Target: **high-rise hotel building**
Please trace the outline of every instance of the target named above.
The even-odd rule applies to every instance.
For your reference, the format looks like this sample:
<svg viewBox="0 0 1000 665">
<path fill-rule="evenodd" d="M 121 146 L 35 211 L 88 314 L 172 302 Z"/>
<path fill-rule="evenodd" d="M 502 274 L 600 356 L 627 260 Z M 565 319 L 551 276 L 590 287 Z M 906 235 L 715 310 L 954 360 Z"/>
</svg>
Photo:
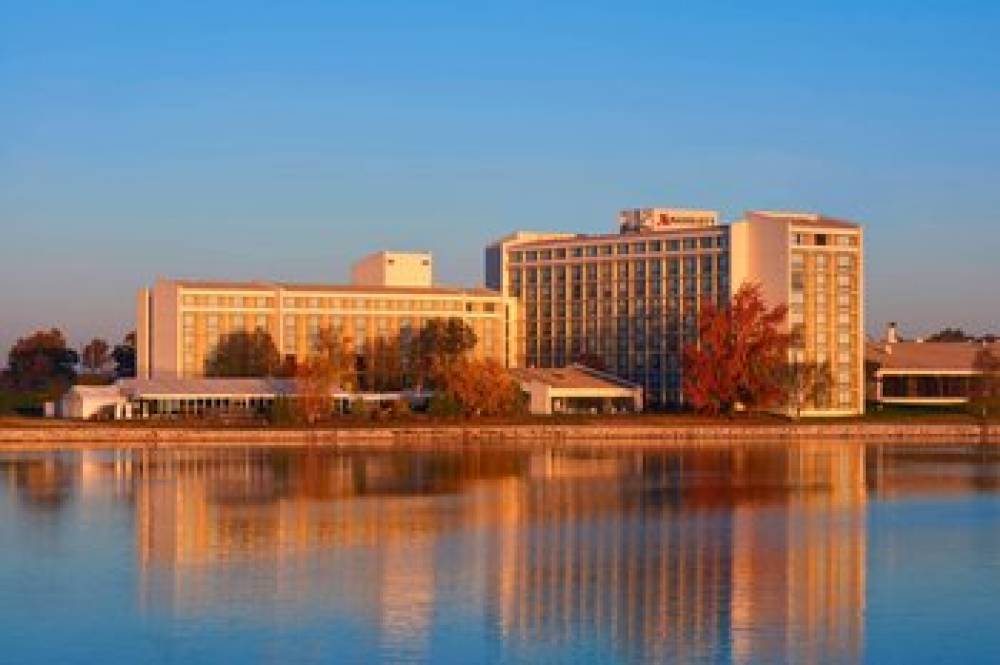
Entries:
<svg viewBox="0 0 1000 665">
<path fill-rule="evenodd" d="M 345 285 L 303 284 L 263 282 L 218 282 L 183 280 L 158 280 L 152 288 L 140 289 L 137 301 L 137 371 L 139 378 L 189 378 L 203 376 L 207 362 L 223 335 L 237 331 L 264 330 L 271 335 L 282 357 L 306 358 L 311 352 L 322 329 L 331 329 L 352 342 L 358 354 L 375 341 L 410 337 L 429 319 L 458 317 L 469 323 L 476 334 L 477 344 L 473 352 L 476 357 L 491 358 L 510 366 L 516 358 L 508 342 L 517 336 L 509 327 L 516 324 L 516 300 L 491 290 L 479 288 L 468 289 L 433 286 L 431 255 L 424 253 L 379 252 L 363 259 L 352 268 L 353 283 Z"/>
<path fill-rule="evenodd" d="M 621 211 L 618 234 L 598 235 L 516 232 L 488 246 L 485 252 L 485 285 L 517 299 L 516 365 L 556 368 L 584 358 L 644 387 L 646 404 L 653 407 L 683 406 L 683 347 L 697 340 L 699 312 L 704 301 L 725 303 L 744 281 L 759 282 L 768 305 L 789 305 L 787 324 L 795 340 L 789 360 L 802 365 L 819 364 L 833 375 L 820 393 L 803 396 L 793 409 L 804 416 L 863 413 L 863 287 L 862 232 L 859 225 L 809 214 L 752 212 L 734 225 L 720 225 L 715 211 L 654 208 Z"/>
<path fill-rule="evenodd" d="M 793 368 L 798 368 L 807 386 L 792 387 L 793 392 L 799 392 L 790 408 L 817 415 L 852 415 L 864 412 L 864 284 L 863 231 L 857 224 L 816 214 L 756 211 L 747 213 L 743 219 L 731 225 L 733 280 L 735 285 L 748 281 L 760 283 L 764 300 L 771 304 L 786 304 L 788 308 L 787 324 L 792 337 L 789 361 Z"/>
</svg>

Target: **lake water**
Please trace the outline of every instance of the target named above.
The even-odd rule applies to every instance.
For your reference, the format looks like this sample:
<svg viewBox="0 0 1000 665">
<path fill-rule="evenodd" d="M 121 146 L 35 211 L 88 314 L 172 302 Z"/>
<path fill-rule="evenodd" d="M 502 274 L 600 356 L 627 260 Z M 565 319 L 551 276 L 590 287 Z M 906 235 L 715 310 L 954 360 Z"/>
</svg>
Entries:
<svg viewBox="0 0 1000 665">
<path fill-rule="evenodd" d="M 825 443 L 800 445 L 658 450 L 524 447 L 429 448 L 400 451 L 267 448 L 37 453 L 0 452 L 0 663 L 639 663 L 999 663 L 1000 652 L 1000 447 L 887 447 Z"/>
</svg>

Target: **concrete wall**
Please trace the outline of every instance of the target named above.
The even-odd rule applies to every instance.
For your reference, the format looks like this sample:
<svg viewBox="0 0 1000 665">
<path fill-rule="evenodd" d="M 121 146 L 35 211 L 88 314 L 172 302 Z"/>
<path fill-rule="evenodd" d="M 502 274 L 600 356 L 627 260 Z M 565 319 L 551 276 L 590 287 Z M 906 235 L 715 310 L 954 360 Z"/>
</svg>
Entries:
<svg viewBox="0 0 1000 665">
<path fill-rule="evenodd" d="M 208 443 L 243 447 L 249 445 L 301 445 L 305 444 L 405 446 L 414 443 L 441 441 L 504 441 L 529 445 L 540 443 L 574 446 L 597 445 L 639 445 L 646 447 L 679 445 L 731 446 L 734 441 L 750 441 L 765 444 L 825 441 L 841 445 L 856 443 L 918 445 L 977 444 L 1000 442 L 1000 425 L 872 423 L 760 425 L 739 424 L 654 426 L 642 425 L 583 425 L 455 426 L 322 429 L 242 428 L 200 428 L 90 425 L 82 423 L 68 426 L 20 427 L 0 428 L 0 444 L 15 448 L 60 449 L 69 447 L 202 446 Z"/>
<path fill-rule="evenodd" d="M 153 287 L 150 311 L 149 331 L 151 340 L 150 367 L 150 378 L 158 378 L 176 376 L 180 374 L 181 350 L 179 342 L 178 297 L 178 288 L 176 283 L 168 280 L 158 280 Z"/>
<path fill-rule="evenodd" d="M 355 285 L 410 287 L 430 287 L 433 283 L 433 267 L 431 254 L 426 252 L 390 252 L 382 251 L 366 256 L 352 266 L 352 281 Z"/>
<path fill-rule="evenodd" d="M 149 288 L 140 288 L 137 294 L 136 301 L 136 378 L 150 378 L 151 351 L 150 312 L 151 296 Z"/>
</svg>

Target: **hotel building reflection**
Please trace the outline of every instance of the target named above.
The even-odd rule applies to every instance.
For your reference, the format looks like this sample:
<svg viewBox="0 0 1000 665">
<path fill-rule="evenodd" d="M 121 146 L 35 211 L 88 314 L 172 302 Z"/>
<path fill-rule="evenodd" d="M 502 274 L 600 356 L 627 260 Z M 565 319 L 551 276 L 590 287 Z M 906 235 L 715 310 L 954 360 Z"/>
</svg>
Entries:
<svg viewBox="0 0 1000 665">
<path fill-rule="evenodd" d="M 497 615 L 505 637 L 519 641 L 556 640 L 565 643 L 593 642 L 597 647 L 611 645 L 626 655 L 655 661 L 816 662 L 820 655 L 847 662 L 861 658 L 865 593 L 864 448 L 826 445 L 797 447 L 781 455 L 752 449 L 658 455 L 637 461 L 642 482 L 626 474 L 611 482 L 589 483 L 558 482 L 558 473 L 542 486 L 509 484 L 503 502 L 506 520 L 496 565 Z M 607 460 L 596 460 L 595 465 L 606 471 Z"/>
<path fill-rule="evenodd" d="M 728 448 L 658 452 L 507 452 L 402 454 L 387 453 L 188 451 L 135 453 L 131 467 L 140 591 L 146 605 L 184 614 L 261 605 L 353 618 L 375 629 L 369 647 L 400 658 L 427 656 L 437 609 L 460 589 L 490 631 L 511 647 L 538 643 L 587 644 L 625 656 L 658 659 L 818 662 L 820 654 L 849 662 L 861 657 L 865 595 L 865 447 L 819 443 L 788 448 Z"/>
</svg>

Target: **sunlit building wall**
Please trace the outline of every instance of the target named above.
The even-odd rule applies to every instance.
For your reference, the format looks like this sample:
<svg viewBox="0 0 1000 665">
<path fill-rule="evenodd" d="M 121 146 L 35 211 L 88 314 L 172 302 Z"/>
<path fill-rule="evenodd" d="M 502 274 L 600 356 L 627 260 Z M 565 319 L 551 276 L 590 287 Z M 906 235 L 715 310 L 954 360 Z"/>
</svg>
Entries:
<svg viewBox="0 0 1000 665">
<path fill-rule="evenodd" d="M 704 301 L 724 302 L 730 293 L 729 229 L 717 224 L 717 212 L 693 210 L 651 209 L 621 212 L 619 234 L 587 235 L 513 233 L 485 249 L 486 285 L 517 300 L 517 364 L 526 367 L 561 367 L 581 359 L 597 363 L 619 376 L 644 386 L 646 404 L 654 407 L 682 403 L 682 348 L 697 338 L 699 308 Z"/>
<path fill-rule="evenodd" d="M 473 356 L 494 359 L 510 367 L 517 359 L 508 343 L 516 323 L 516 301 L 491 290 L 419 286 L 323 285 L 160 280 L 150 289 L 141 289 L 137 304 L 138 373 L 140 378 L 203 377 L 205 366 L 222 337 L 232 332 L 262 330 L 270 334 L 281 356 L 301 359 L 310 356 L 322 329 L 330 329 L 349 341 L 360 355 L 367 349 L 386 348 L 398 339 L 404 346 L 428 319 L 458 317 L 470 325 L 478 338 Z M 403 347 L 390 350 L 401 356 Z"/>
<path fill-rule="evenodd" d="M 488 246 L 485 251 L 485 284 L 517 300 L 517 363 L 525 367 L 560 367 L 582 359 L 644 386 L 646 404 L 653 407 L 683 406 L 683 347 L 697 340 L 700 310 L 705 301 L 724 303 L 746 282 L 760 282 L 768 306 L 788 305 L 787 329 L 795 339 L 789 360 L 802 368 L 804 386 L 795 392 L 795 415 L 851 415 L 863 412 L 863 252 L 861 228 L 855 224 L 808 213 L 751 212 L 732 226 L 720 224 L 714 211 L 654 208 L 621 211 L 618 235 L 514 233 Z M 824 384 L 819 390 L 811 377 L 821 372 Z M 818 370 L 805 378 L 809 366 Z"/>
</svg>

